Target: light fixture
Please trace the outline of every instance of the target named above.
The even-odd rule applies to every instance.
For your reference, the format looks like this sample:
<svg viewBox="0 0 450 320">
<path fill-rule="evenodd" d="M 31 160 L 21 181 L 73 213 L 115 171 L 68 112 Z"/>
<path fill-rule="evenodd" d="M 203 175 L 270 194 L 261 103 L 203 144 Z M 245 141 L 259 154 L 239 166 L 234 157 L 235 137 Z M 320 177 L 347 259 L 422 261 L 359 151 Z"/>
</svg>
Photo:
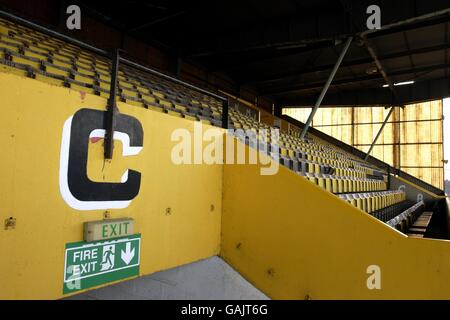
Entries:
<svg viewBox="0 0 450 320">
<path fill-rule="evenodd" d="M 402 82 L 394 83 L 394 86 L 399 86 L 412 84 L 416 81 L 411 80 L 413 81 L 406 81 Z M 388 86 L 390 85 L 386 84 L 382 86 L 383 88 L 390 87 Z"/>
<path fill-rule="evenodd" d="M 366 74 L 370 75 L 378 73 L 378 67 L 377 69 L 376 65 L 372 65 L 366 69 Z"/>
</svg>

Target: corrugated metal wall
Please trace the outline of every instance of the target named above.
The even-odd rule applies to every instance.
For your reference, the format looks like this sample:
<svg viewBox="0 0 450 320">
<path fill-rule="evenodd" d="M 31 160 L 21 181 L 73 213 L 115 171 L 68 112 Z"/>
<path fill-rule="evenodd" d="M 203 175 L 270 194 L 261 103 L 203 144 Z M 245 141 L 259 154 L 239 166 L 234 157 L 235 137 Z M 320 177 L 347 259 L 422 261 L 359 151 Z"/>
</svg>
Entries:
<svg viewBox="0 0 450 320">
<path fill-rule="evenodd" d="M 436 101 L 407 105 L 404 109 L 396 108 L 385 127 L 372 152 L 373 156 L 387 163 L 421 179 L 443 190 L 444 171 L 443 166 L 443 104 L 441 99 Z M 311 125 L 319 130 L 361 150 L 367 152 L 389 110 L 382 107 L 338 107 L 334 108 L 326 107 L 318 110 Z M 311 111 L 311 108 L 284 108 L 283 113 L 300 121 L 305 122 Z"/>
</svg>

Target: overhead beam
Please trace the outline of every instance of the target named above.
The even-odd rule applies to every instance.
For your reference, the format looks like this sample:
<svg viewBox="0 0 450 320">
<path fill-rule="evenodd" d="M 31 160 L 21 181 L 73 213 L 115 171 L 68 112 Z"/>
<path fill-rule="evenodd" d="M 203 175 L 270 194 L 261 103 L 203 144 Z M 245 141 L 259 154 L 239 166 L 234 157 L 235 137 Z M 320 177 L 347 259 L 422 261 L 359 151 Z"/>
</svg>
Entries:
<svg viewBox="0 0 450 320">
<path fill-rule="evenodd" d="M 338 92 L 329 92 L 324 99 L 322 103 L 323 106 L 344 106 L 355 105 L 362 106 L 385 105 L 395 105 L 395 101 L 390 90 L 379 86 L 373 88 L 350 90 L 341 90 Z M 410 85 L 397 87 L 397 92 L 401 101 L 405 104 L 415 103 L 440 99 L 450 96 L 450 78 L 441 78 L 432 80 L 420 81 Z M 278 98 L 279 103 L 284 106 L 300 106 L 311 107 L 315 102 L 317 95 L 310 93 L 301 95 L 292 95 Z"/>
<path fill-rule="evenodd" d="M 262 92 L 265 96 L 274 95 L 278 95 L 287 94 L 300 91 L 310 90 L 317 89 L 322 87 L 322 82 L 316 82 L 311 84 L 294 86 L 281 88 L 275 90 Z M 422 67 L 410 68 L 390 72 L 390 76 L 399 76 L 409 74 L 419 73 L 426 72 L 443 69 L 450 68 L 450 63 L 446 63 L 442 64 L 438 64 L 427 66 Z M 384 80 L 380 74 L 376 74 L 372 75 L 368 75 L 359 77 L 351 77 L 339 79 L 334 80 L 331 86 L 335 86 L 355 83 L 374 80 Z"/>
<path fill-rule="evenodd" d="M 361 35 L 368 38 L 372 38 L 391 34 L 411 30 L 427 27 L 439 24 L 446 23 L 450 20 L 450 8 L 447 8 L 433 12 L 401 21 L 383 26 L 381 29 L 365 30 Z"/>
<path fill-rule="evenodd" d="M 367 30 L 364 19 L 359 19 L 356 28 L 350 27 L 347 22 L 348 15 L 337 9 L 332 12 L 318 12 L 304 16 L 294 15 L 281 17 L 272 21 L 264 21 L 258 25 L 250 24 L 248 29 L 236 29 L 223 32 L 215 36 L 215 46 L 201 52 L 191 52 L 189 56 L 201 58 L 224 55 L 235 55 L 252 50 L 260 50 L 282 44 L 287 45 L 309 41 L 313 39 L 330 40 L 330 44 L 337 39 L 343 40 L 355 33 L 359 36 Z M 444 5 L 435 5 L 428 3 L 430 10 L 437 10 L 418 16 L 413 16 L 401 21 L 388 21 L 378 30 L 371 30 L 366 37 L 371 38 L 444 23 L 449 21 L 448 8 Z M 383 17 L 388 16 L 395 17 L 398 3 L 402 3 L 408 12 L 417 12 L 415 5 L 408 0 L 396 1 L 394 6 L 390 6 L 389 2 L 383 2 Z M 359 1 L 353 4 L 351 13 L 353 17 L 367 17 L 365 10 L 371 1 Z M 242 39 L 241 34 L 246 34 L 248 39 L 262 39 L 260 43 L 248 42 L 236 43 L 236 39 Z M 281 30 L 277 34 L 274 30 Z"/>
<path fill-rule="evenodd" d="M 178 12 L 172 13 L 162 17 L 145 23 L 130 29 L 131 32 L 135 32 L 140 30 L 148 28 L 155 25 L 175 18 L 186 13 L 185 11 L 180 11 Z"/>
<path fill-rule="evenodd" d="M 211 48 L 206 48 L 200 51 L 186 50 L 188 57 L 205 58 L 213 56 L 242 54 L 242 53 L 260 50 L 266 50 L 271 48 L 310 45 L 314 43 L 327 41 L 331 43 L 340 38 L 344 39 L 346 34 L 350 35 L 350 31 L 345 24 L 340 24 L 342 12 L 328 10 L 326 11 L 310 12 L 307 14 L 295 14 L 286 15 L 275 18 L 256 21 L 245 26 L 239 25 L 228 30 L 222 31 L 212 30 L 204 35 L 204 38 L 209 38 L 214 40 Z M 245 39 L 252 39 L 251 42 L 245 41 L 242 35 L 245 35 Z M 321 32 L 325 28 L 330 32 Z M 256 43 L 255 39 L 262 39 Z"/>
<path fill-rule="evenodd" d="M 289 79 L 290 80 L 300 79 L 307 74 L 330 70 L 333 68 L 334 64 L 329 64 L 325 65 L 321 65 L 299 70 L 290 71 L 264 77 L 250 78 L 242 80 L 243 84 L 250 85 L 254 85 L 277 82 Z M 411 55 L 422 54 L 444 50 L 450 49 L 450 43 L 444 43 L 446 44 L 412 49 L 409 51 L 401 51 L 383 55 L 378 55 L 378 60 L 382 61 L 405 57 Z M 373 63 L 373 59 L 370 57 L 366 57 L 342 62 L 341 67 L 353 67 L 361 65 Z"/>
<path fill-rule="evenodd" d="M 440 11 L 398 22 L 391 25 L 388 25 L 379 30 L 370 30 L 370 32 L 362 32 L 357 35 L 364 36 L 369 39 L 375 38 L 391 34 L 435 25 L 450 22 L 450 9 L 446 9 Z M 280 55 L 261 59 L 256 58 L 247 60 L 242 63 L 234 63 L 234 64 L 222 67 L 223 70 L 237 69 L 250 63 L 276 59 L 285 56 L 299 54 L 294 52 L 285 54 L 281 53 Z M 323 42 L 322 48 L 334 46 L 333 41 Z M 305 48 L 302 52 L 314 50 L 317 48 L 312 47 L 308 50 Z M 338 39 L 346 37 L 348 35 L 344 34 L 336 37 Z M 328 65 L 321 68 L 331 69 L 333 65 L 329 66 Z M 245 80 L 245 83 L 249 83 L 253 81 Z M 384 60 L 381 56 L 379 59 Z M 418 53 L 422 53 L 419 50 Z M 388 59 L 396 58 L 394 57 Z M 415 49 L 414 51 L 419 49 Z M 422 20 L 427 19 L 429 20 Z"/>
<path fill-rule="evenodd" d="M 221 59 L 219 65 L 213 66 L 212 70 L 218 72 L 234 70 L 237 70 L 251 63 L 259 62 L 260 63 L 269 62 L 269 63 L 275 59 L 286 58 L 299 55 L 300 54 L 331 47 L 335 45 L 336 40 L 332 39 L 315 42 L 307 42 L 309 43 L 300 42 L 297 44 L 291 44 L 292 47 L 287 48 L 278 44 L 274 44 L 273 46 L 262 49 L 258 49 L 247 51 L 237 51 L 234 53 L 226 53 L 228 59 Z M 227 55 L 233 55 L 230 57 Z"/>
<path fill-rule="evenodd" d="M 394 83 L 388 75 L 385 69 L 380 60 L 379 60 L 374 48 L 370 43 L 367 38 L 366 35 L 362 35 L 361 39 L 363 40 L 364 44 L 368 51 L 370 55 L 373 59 L 376 65 L 384 80 L 393 94 L 394 98 L 395 98 L 397 103 L 400 103 L 398 96 L 394 87 Z M 383 125 L 382 128 L 384 127 Z"/>
</svg>

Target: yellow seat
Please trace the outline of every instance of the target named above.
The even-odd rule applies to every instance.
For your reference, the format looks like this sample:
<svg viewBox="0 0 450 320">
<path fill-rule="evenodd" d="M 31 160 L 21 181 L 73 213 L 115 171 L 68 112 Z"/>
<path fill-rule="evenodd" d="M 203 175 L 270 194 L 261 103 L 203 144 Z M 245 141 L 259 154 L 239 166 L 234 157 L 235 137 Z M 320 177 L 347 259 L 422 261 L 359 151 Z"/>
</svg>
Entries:
<svg viewBox="0 0 450 320">
<path fill-rule="evenodd" d="M 344 191 L 343 184 L 343 180 L 339 178 L 337 180 L 338 189 L 338 193 L 342 193 L 344 192 L 343 189 Z"/>
<path fill-rule="evenodd" d="M 148 105 L 146 103 L 147 109 L 158 112 L 164 112 L 164 109 L 162 107 L 155 105 L 152 104 Z"/>
<path fill-rule="evenodd" d="M 70 83 L 70 88 L 74 90 L 91 94 L 95 94 L 95 91 L 91 88 L 86 87 L 82 86 L 72 83 Z"/>
<path fill-rule="evenodd" d="M 319 186 L 324 189 L 326 189 L 325 178 L 321 177 L 317 177 L 317 182 L 318 186 Z"/>
<path fill-rule="evenodd" d="M 373 198 L 371 197 L 367 197 L 366 199 L 367 203 L 367 207 L 366 209 L 368 210 L 365 210 L 369 213 L 372 213 L 373 211 L 373 205 L 372 207 Z"/>
<path fill-rule="evenodd" d="M 184 112 L 187 111 L 188 108 L 186 106 L 176 103 L 175 102 L 174 107 L 179 110 Z"/>
<path fill-rule="evenodd" d="M 63 86 L 65 81 L 58 79 L 48 76 L 38 73 L 35 74 L 35 79 L 41 81 L 45 82 L 52 85 Z"/>
<path fill-rule="evenodd" d="M 78 70 L 77 70 L 78 72 L 83 74 L 86 75 L 94 77 L 96 74 L 93 68 L 80 67 L 79 63 L 78 65 L 77 63 L 76 66 Z"/>
<path fill-rule="evenodd" d="M 325 180 L 325 189 L 330 192 L 333 192 L 332 179 L 328 177 L 326 177 Z"/>
<path fill-rule="evenodd" d="M 137 85 L 137 90 L 143 95 L 149 95 L 150 93 L 149 89 L 141 86 Z"/>
<path fill-rule="evenodd" d="M 106 83 L 110 83 L 111 79 L 110 76 L 99 72 L 98 75 L 99 80 L 100 80 Z"/>
<path fill-rule="evenodd" d="M 204 119 L 203 119 L 200 121 L 204 124 L 212 125 L 211 121 Z"/>
<path fill-rule="evenodd" d="M 152 94 L 157 97 L 161 99 L 164 99 L 165 97 L 166 96 L 162 93 L 158 91 L 154 90 L 152 90 Z"/>
<path fill-rule="evenodd" d="M 159 104 L 164 106 L 167 107 L 171 108 L 174 105 L 169 101 L 161 99 L 159 99 Z"/>
<path fill-rule="evenodd" d="M 32 60 L 16 56 L 12 55 L 14 56 L 11 56 L 12 62 L 24 65 L 26 65 L 37 70 L 40 69 L 40 63 Z"/>
<path fill-rule="evenodd" d="M 144 103 L 140 101 L 131 99 L 125 99 L 125 102 L 128 104 L 140 107 L 143 107 L 144 105 Z"/>
<path fill-rule="evenodd" d="M 94 79 L 90 77 L 84 76 L 79 74 L 75 74 L 74 76 L 74 80 L 76 80 L 76 81 L 92 85 L 94 84 Z"/>
<path fill-rule="evenodd" d="M 317 184 L 317 178 L 313 175 L 308 175 L 307 178 L 309 181 L 315 184 Z"/>
<path fill-rule="evenodd" d="M 128 97 L 138 98 L 139 96 L 138 92 L 126 89 L 122 89 L 122 94 Z"/>
<path fill-rule="evenodd" d="M 196 121 L 197 119 L 196 117 L 191 115 L 185 114 L 184 113 L 184 118 L 190 120 Z"/>
<path fill-rule="evenodd" d="M 9 50 L 13 52 L 19 53 L 19 47 L 20 46 L 9 43 L 8 43 L 1 41 L 0 42 L 0 49 L 5 49 Z"/>
<path fill-rule="evenodd" d="M 73 67 L 71 63 L 69 62 L 65 62 L 57 60 L 53 60 L 53 64 L 57 66 L 63 67 L 68 69 L 72 69 Z"/>
<path fill-rule="evenodd" d="M 3 72 L 9 73 L 25 77 L 29 74 L 28 73 L 26 70 L 19 69 L 15 67 L 8 66 L 1 64 L 0 65 L 0 71 Z"/>
<path fill-rule="evenodd" d="M 343 179 L 342 182 L 343 188 L 343 192 L 345 193 L 349 192 L 348 185 L 348 181 L 347 179 Z"/>
<path fill-rule="evenodd" d="M 4 36 L 0 36 L 0 40 L 4 41 L 6 43 L 16 46 L 20 47 L 24 46 L 24 41 L 21 41 L 21 40 L 14 37 Z"/>
</svg>

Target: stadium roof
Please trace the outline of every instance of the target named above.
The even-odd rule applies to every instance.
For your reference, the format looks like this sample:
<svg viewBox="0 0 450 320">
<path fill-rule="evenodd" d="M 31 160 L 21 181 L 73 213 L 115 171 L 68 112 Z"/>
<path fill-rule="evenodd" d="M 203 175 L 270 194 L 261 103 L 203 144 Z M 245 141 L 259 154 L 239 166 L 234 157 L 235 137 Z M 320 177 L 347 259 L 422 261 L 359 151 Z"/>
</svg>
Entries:
<svg viewBox="0 0 450 320">
<path fill-rule="evenodd" d="M 314 103 L 343 47 L 345 40 L 351 35 L 355 37 L 323 102 L 324 105 L 402 104 L 439 98 L 450 95 L 449 27 L 450 13 L 448 0 L 429 1 L 425 0 L 380 0 L 376 1 L 356 0 L 288 0 L 266 1 L 257 0 L 239 1 L 134 1 L 130 0 L 108 1 L 85 1 L 77 1 L 83 7 L 103 20 L 128 33 L 164 47 L 185 61 L 192 61 L 204 66 L 212 72 L 226 74 L 239 84 L 252 86 L 262 95 L 274 98 L 279 105 L 310 105 Z M 366 35 L 366 42 L 361 38 L 366 30 L 367 6 L 373 4 L 380 5 L 382 29 Z M 397 97 L 387 88 L 381 87 L 387 83 L 369 50 L 372 50 L 390 80 L 394 83 L 414 80 L 413 84 L 396 87 Z"/>
</svg>

